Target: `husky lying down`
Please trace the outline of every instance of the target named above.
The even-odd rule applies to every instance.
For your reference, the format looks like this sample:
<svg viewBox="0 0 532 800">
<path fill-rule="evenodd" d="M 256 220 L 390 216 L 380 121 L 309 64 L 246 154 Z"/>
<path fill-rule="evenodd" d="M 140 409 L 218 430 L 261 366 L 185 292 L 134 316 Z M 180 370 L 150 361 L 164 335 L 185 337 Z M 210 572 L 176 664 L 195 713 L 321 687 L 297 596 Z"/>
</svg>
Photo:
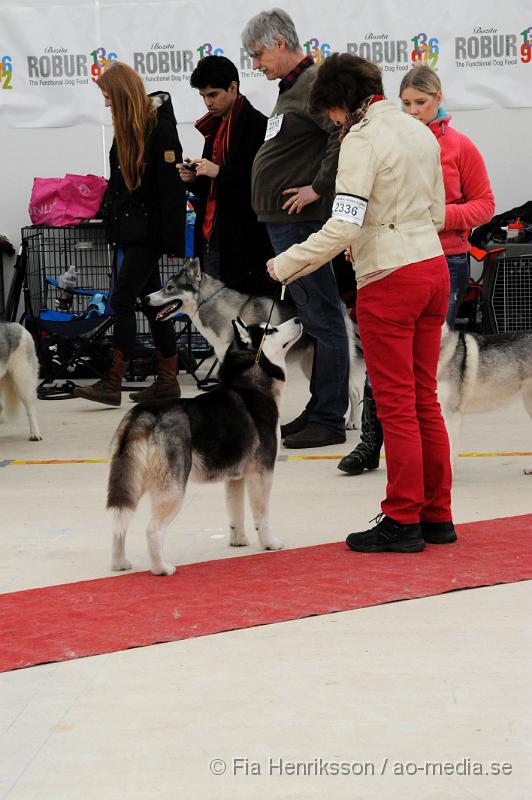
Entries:
<svg viewBox="0 0 532 800">
<path fill-rule="evenodd" d="M 490 411 L 506 405 L 521 393 L 527 413 L 532 417 L 532 333 L 508 333 L 489 335 L 450 330 L 444 325 L 438 368 L 438 393 L 450 440 L 453 454 L 456 454 L 460 427 L 463 415 Z"/>
<path fill-rule="evenodd" d="M 244 486 L 247 488 L 259 542 L 264 549 L 274 550 L 282 548 L 282 543 L 270 534 L 268 518 L 270 494 L 279 441 L 279 403 L 285 376 L 285 354 L 302 334 L 301 322 L 296 318 L 268 329 L 260 356 L 258 352 L 265 326 L 252 325 L 247 327 L 239 320 L 233 322 L 235 337 L 226 354 L 220 369 L 220 385 L 206 394 L 192 398 L 140 404 L 126 414 L 115 433 L 108 488 L 108 507 L 114 514 L 112 570 L 125 570 L 132 566 L 125 556 L 125 538 L 128 524 L 142 496 L 149 491 L 152 503 L 152 516 L 147 529 L 147 539 L 152 572 L 157 575 L 172 575 L 176 567 L 166 561 L 163 554 L 163 544 L 166 530 L 181 508 L 189 478 L 201 482 L 225 481 L 231 546 L 245 546 L 247 542 L 244 526 Z"/>
<path fill-rule="evenodd" d="M 33 340 L 29 332 L 21 325 L 17 323 L 0 321 L 0 417 L 4 405 L 7 419 L 13 418 L 17 413 L 20 402 L 25 406 L 30 430 L 29 441 L 38 441 L 42 439 L 39 428 L 36 410 L 38 376 L 39 368 Z"/>
<path fill-rule="evenodd" d="M 272 304 L 272 298 L 246 295 L 230 289 L 221 282 L 201 272 L 199 259 L 192 259 L 157 292 L 150 294 L 145 300 L 146 304 L 162 308 L 156 318 L 165 319 L 180 311 L 188 315 L 197 329 L 214 348 L 217 358 L 221 362 L 233 337 L 231 321 L 238 317 L 248 324 L 260 324 L 268 319 Z M 352 429 L 360 427 L 362 393 L 365 379 L 365 364 L 356 347 L 355 327 L 346 310 L 344 316 L 350 351 L 350 369 L 349 386 L 350 408 L 346 427 Z M 290 354 L 289 361 L 298 360 L 305 375 L 310 378 L 314 348 L 309 338 L 305 336 Z M 292 317 L 298 312 L 287 296 L 282 302 L 275 301 L 272 323 L 277 324 Z"/>
</svg>

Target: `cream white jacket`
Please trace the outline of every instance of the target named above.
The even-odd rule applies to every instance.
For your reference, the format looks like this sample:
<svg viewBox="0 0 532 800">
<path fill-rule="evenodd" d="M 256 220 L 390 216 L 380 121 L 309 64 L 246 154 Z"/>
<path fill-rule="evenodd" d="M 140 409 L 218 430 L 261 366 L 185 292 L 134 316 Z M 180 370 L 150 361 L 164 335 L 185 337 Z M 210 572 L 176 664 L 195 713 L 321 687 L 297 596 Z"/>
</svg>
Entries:
<svg viewBox="0 0 532 800">
<path fill-rule="evenodd" d="M 313 271 L 346 248 L 350 248 L 353 264 L 358 280 L 379 270 L 403 266 L 443 254 L 437 231 L 443 228 L 445 217 L 445 198 L 438 142 L 430 130 L 414 118 L 402 112 L 391 101 L 383 100 L 370 105 L 362 120 L 351 128 L 341 145 L 336 182 L 336 195 L 350 195 L 360 208 L 354 219 L 360 218 L 366 200 L 367 208 L 362 224 L 337 218 L 333 215 L 317 233 L 311 235 L 305 242 L 293 246 L 275 258 L 275 271 L 279 279 L 288 283 Z"/>
</svg>

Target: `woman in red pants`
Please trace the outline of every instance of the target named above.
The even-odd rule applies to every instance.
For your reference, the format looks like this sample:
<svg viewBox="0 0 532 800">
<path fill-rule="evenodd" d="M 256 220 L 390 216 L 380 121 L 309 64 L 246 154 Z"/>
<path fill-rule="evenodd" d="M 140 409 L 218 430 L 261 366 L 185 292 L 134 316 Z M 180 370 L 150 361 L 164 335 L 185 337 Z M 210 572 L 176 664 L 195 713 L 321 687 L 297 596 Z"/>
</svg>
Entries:
<svg viewBox="0 0 532 800">
<path fill-rule="evenodd" d="M 388 482 L 379 522 L 369 530 L 349 534 L 346 542 L 351 549 L 367 552 L 385 551 L 418 552 L 429 542 L 444 543 L 456 540 L 451 511 L 451 469 L 448 438 L 436 393 L 436 377 L 441 331 L 449 301 L 449 274 L 437 231 L 444 223 L 445 201 L 438 144 L 431 132 L 384 98 L 380 69 L 370 61 L 348 54 L 335 54 L 322 63 L 310 99 L 314 112 L 325 112 L 340 128 L 341 145 L 332 215 L 321 230 L 267 262 L 269 276 L 287 283 L 320 267 L 332 257 L 349 246 L 358 282 L 357 317 L 367 366 L 384 433 Z"/>
</svg>

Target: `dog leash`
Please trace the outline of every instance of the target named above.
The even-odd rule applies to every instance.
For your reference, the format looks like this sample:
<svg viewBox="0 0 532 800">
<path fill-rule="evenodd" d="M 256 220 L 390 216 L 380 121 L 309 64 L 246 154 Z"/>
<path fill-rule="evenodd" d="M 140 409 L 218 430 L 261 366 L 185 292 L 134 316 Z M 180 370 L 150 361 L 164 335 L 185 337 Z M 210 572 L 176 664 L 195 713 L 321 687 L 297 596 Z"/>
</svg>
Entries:
<svg viewBox="0 0 532 800">
<path fill-rule="evenodd" d="M 268 329 L 271 319 L 275 305 L 275 297 L 272 301 L 272 303 L 268 319 L 265 326 L 263 335 L 258 348 L 256 357 L 255 364 L 258 364 L 263 348 Z M 281 289 L 281 295 L 280 300 L 283 301 L 284 299 L 286 288 L 286 286 L 283 282 Z"/>
</svg>

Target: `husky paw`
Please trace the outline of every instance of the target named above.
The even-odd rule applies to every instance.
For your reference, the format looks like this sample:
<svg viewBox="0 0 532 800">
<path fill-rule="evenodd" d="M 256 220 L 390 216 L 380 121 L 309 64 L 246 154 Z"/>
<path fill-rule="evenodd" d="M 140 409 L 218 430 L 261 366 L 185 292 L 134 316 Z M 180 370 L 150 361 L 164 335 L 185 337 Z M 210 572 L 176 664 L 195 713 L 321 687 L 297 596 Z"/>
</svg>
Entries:
<svg viewBox="0 0 532 800">
<path fill-rule="evenodd" d="M 155 575 L 161 576 L 159 575 L 169 576 L 173 575 L 176 571 L 176 566 L 171 564 L 163 563 L 160 567 L 152 568 L 151 572 Z"/>
<path fill-rule="evenodd" d="M 43 438 L 40 434 L 38 435 L 32 435 L 29 437 L 29 441 L 39 441 L 43 440 Z"/>
<path fill-rule="evenodd" d="M 249 543 L 247 538 L 244 534 L 244 536 L 231 536 L 230 541 L 230 546 L 235 547 L 241 547 L 248 546 Z"/>
<path fill-rule="evenodd" d="M 274 537 L 272 537 L 268 542 L 263 545 L 265 550 L 279 550 L 284 548 L 284 544 L 281 541 Z"/>
<path fill-rule="evenodd" d="M 119 571 L 130 570 L 132 566 L 131 562 L 125 558 L 117 561 L 113 561 L 110 568 L 114 571 Z"/>
</svg>

